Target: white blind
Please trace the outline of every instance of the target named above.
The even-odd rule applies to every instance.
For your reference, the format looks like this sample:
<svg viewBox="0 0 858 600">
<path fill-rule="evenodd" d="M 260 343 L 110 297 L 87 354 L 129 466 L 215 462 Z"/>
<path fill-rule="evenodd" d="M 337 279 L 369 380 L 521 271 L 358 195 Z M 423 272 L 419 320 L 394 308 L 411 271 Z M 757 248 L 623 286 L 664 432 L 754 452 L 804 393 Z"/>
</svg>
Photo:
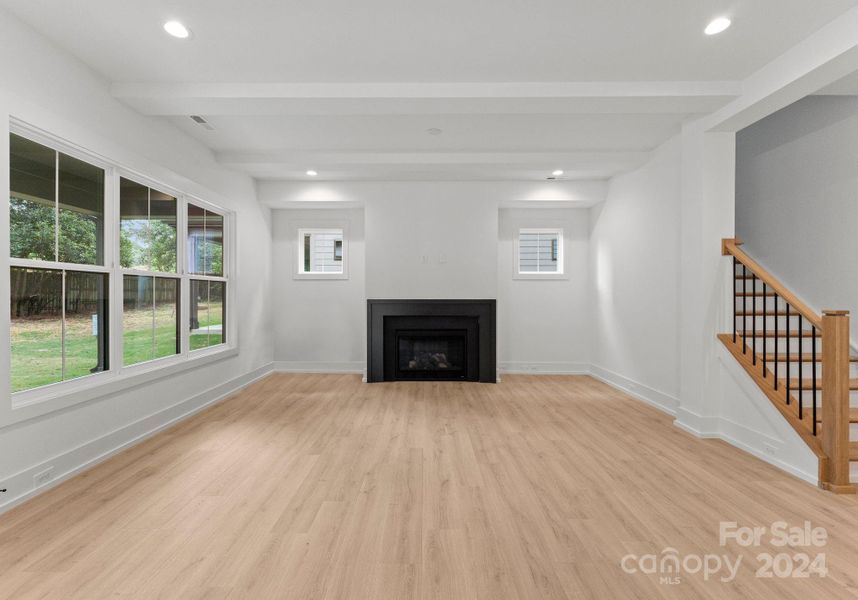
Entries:
<svg viewBox="0 0 858 600">
<path fill-rule="evenodd" d="M 522 231 L 519 235 L 519 273 L 558 273 L 558 264 L 559 232 L 526 232 Z"/>
</svg>

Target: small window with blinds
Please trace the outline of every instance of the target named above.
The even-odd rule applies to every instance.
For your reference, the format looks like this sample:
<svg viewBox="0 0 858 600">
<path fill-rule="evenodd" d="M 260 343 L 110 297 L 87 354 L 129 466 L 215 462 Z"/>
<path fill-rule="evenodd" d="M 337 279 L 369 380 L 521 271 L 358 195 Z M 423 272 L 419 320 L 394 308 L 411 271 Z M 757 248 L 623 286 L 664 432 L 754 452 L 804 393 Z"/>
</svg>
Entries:
<svg viewBox="0 0 858 600">
<path fill-rule="evenodd" d="M 552 278 L 563 275 L 564 271 L 563 258 L 563 229 L 520 229 L 516 244 L 516 257 L 517 275 L 523 278 Z"/>
<path fill-rule="evenodd" d="M 345 233 L 343 228 L 332 228 L 328 229 L 298 229 L 297 258 L 297 266 L 296 275 L 300 278 L 323 279 L 327 278 L 340 279 L 346 278 L 346 263 L 347 259 Z"/>
</svg>

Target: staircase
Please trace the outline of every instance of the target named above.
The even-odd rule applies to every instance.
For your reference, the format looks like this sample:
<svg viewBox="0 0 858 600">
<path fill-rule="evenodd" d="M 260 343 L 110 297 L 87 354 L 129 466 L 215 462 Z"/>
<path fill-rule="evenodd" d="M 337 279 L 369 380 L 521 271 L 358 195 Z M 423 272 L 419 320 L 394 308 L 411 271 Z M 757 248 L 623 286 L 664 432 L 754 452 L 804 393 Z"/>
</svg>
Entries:
<svg viewBox="0 0 858 600">
<path fill-rule="evenodd" d="M 733 332 L 717 336 L 819 459 L 819 487 L 836 493 L 853 494 L 857 490 L 850 482 L 850 461 L 858 461 L 858 442 L 850 440 L 850 425 L 858 422 L 858 409 L 850 406 L 852 394 L 858 392 L 858 378 L 850 375 L 853 366 L 858 367 L 858 357 L 850 355 L 848 311 L 826 310 L 819 316 L 741 249 L 742 241 L 726 238 L 722 243 L 722 254 L 733 259 Z"/>
</svg>

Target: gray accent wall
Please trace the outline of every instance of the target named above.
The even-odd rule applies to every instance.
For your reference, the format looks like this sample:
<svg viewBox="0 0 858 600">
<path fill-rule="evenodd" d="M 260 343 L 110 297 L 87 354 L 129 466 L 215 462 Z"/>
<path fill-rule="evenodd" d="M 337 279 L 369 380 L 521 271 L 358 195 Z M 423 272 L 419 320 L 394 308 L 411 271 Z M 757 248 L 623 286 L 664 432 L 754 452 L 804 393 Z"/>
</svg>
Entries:
<svg viewBox="0 0 858 600">
<path fill-rule="evenodd" d="M 745 250 L 815 309 L 849 309 L 852 314 L 852 340 L 858 339 L 858 96 L 810 96 L 737 133 L 736 172 L 736 233 L 745 243 Z"/>
</svg>

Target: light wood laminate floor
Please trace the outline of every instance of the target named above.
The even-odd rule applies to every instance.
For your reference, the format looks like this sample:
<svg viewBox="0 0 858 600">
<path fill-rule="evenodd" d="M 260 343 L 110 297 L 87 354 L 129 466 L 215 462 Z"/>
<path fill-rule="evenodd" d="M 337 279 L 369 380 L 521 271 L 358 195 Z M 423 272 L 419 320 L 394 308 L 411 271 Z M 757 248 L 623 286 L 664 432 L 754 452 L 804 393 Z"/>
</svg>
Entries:
<svg viewBox="0 0 858 600">
<path fill-rule="evenodd" d="M 858 499 L 824 493 L 724 443 L 697 439 L 673 426 L 670 417 L 589 377 L 507 376 L 501 384 L 424 383 L 362 384 L 355 375 L 274 375 L 0 517 L 0 598 L 346 599 L 671 598 L 858 598 Z M 720 520 L 768 527 L 777 520 L 800 526 L 806 519 L 828 531 L 826 579 L 755 579 L 757 553 L 785 551 L 766 543 L 757 549 L 717 544 Z M 735 582 L 704 581 L 702 574 L 684 575 L 679 585 L 660 584 L 658 575 L 626 574 L 619 563 L 626 554 L 659 553 L 668 546 L 685 555 L 715 553 L 743 559 Z"/>
</svg>

